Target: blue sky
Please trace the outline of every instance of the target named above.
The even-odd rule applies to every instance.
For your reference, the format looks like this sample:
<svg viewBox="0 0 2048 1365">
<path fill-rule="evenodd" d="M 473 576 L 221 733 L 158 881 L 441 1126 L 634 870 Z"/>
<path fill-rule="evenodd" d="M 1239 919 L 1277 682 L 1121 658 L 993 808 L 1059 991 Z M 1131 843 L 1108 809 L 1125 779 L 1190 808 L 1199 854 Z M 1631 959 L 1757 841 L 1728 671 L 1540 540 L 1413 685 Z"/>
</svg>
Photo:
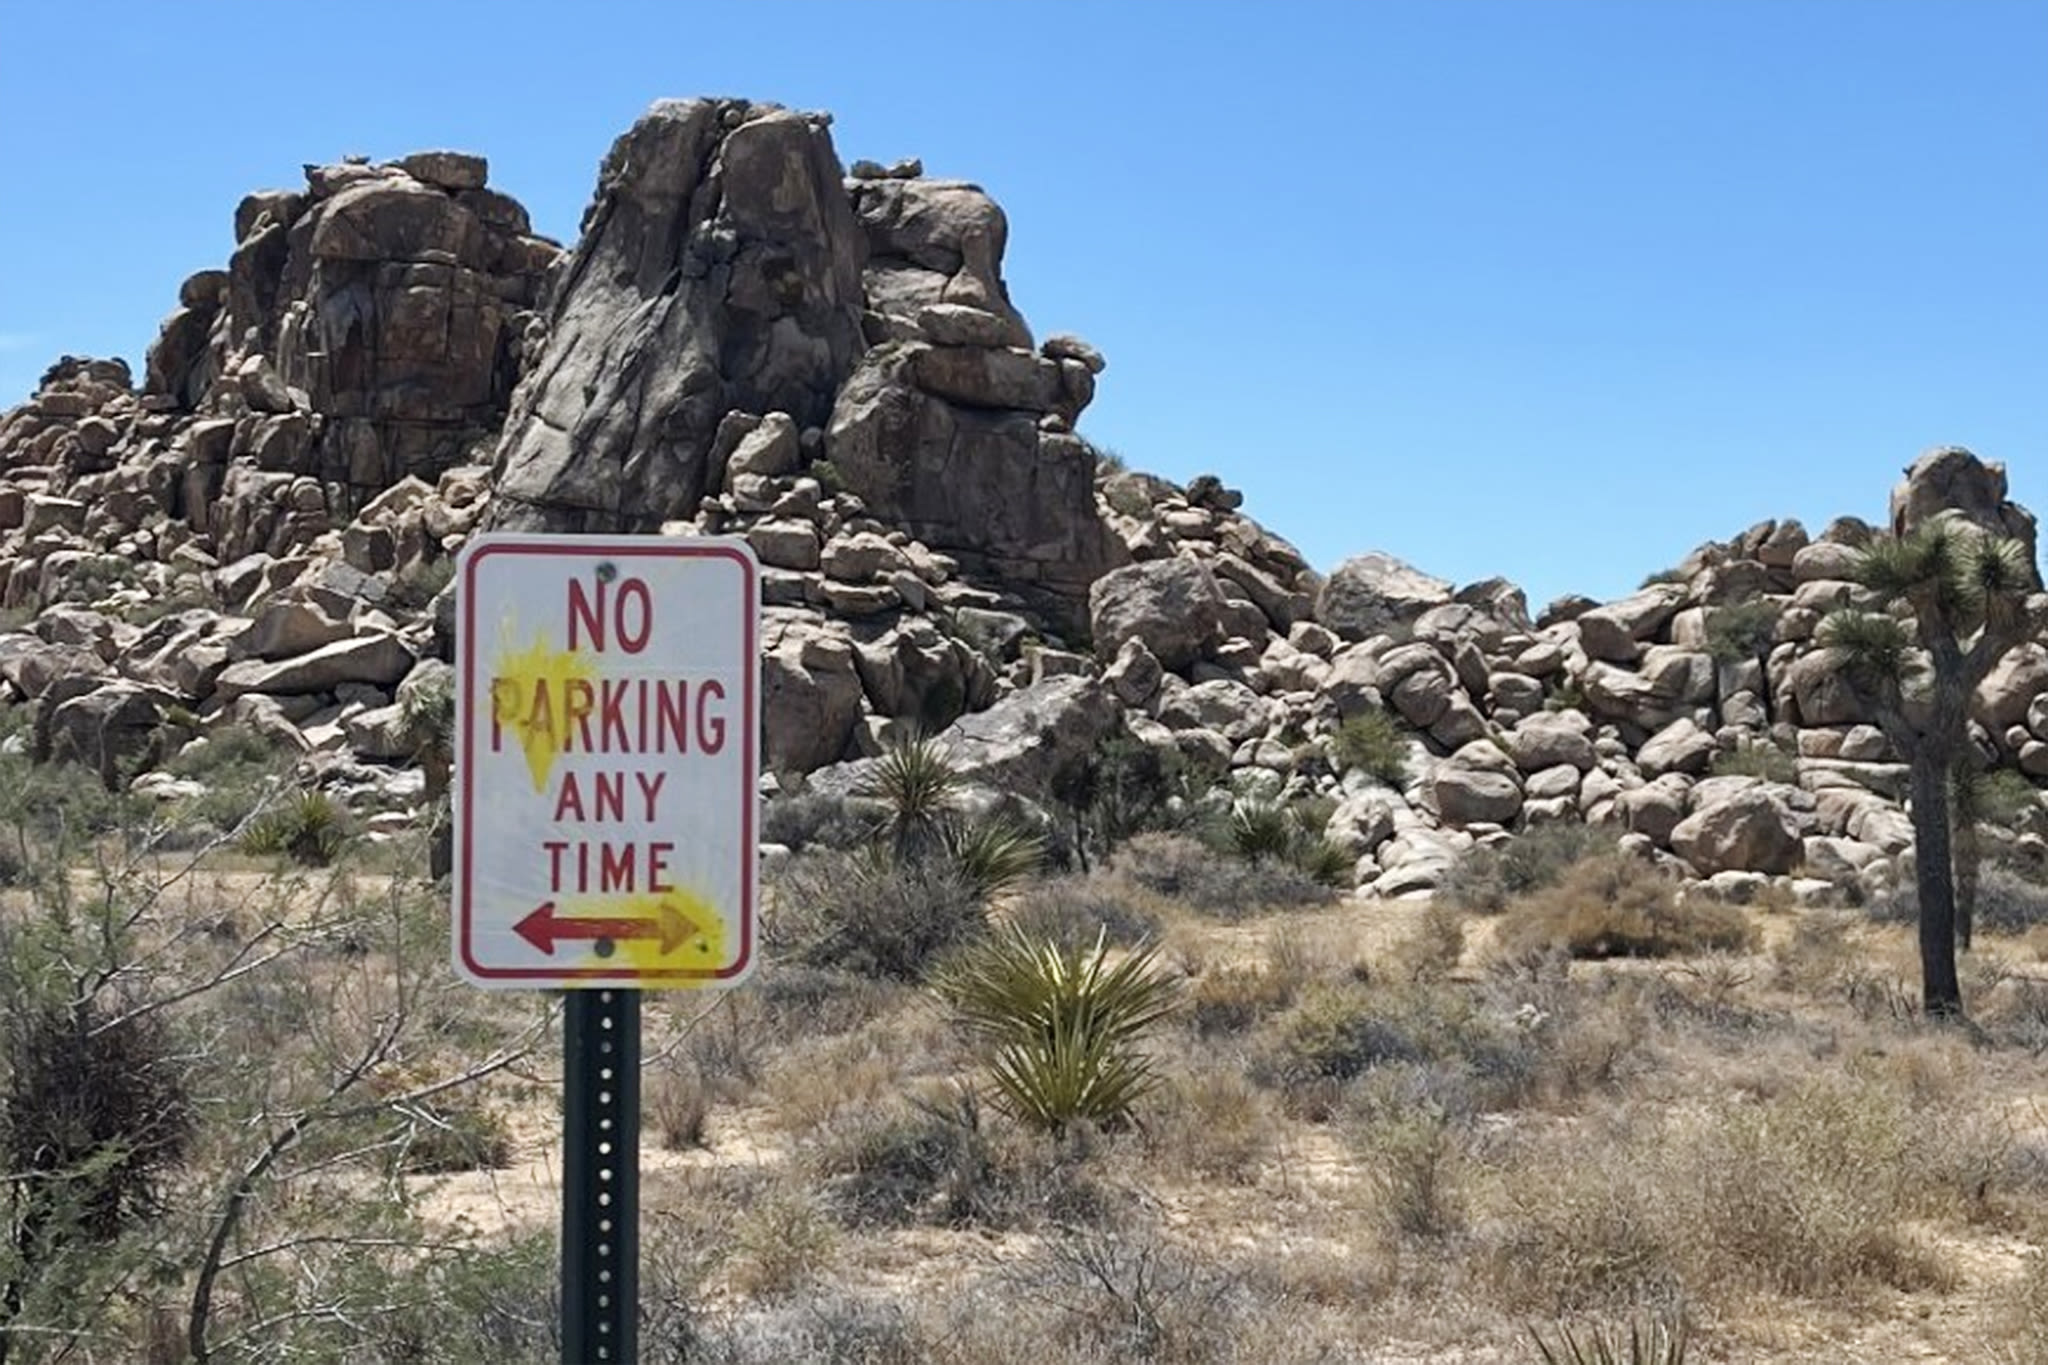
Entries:
<svg viewBox="0 0 2048 1365">
<path fill-rule="evenodd" d="M 1358 0 L 1354 3 L 929 3 L 405 4 L 101 3 L 88 9 L 0 0 L 0 404 L 17 402 L 59 352 L 141 356 L 186 273 L 226 261 L 234 203 L 250 188 L 298 183 L 300 163 L 449 146 L 488 153 L 495 185 L 523 199 L 543 232 L 571 237 L 609 141 L 657 96 L 726 93 L 833 111 L 841 159 L 922 156 L 929 172 L 982 182 L 1011 216 L 1010 289 L 1037 331 L 1086 335 L 1111 362 L 1082 430 L 1140 467 L 1181 479 L 1212 471 L 1246 492 L 1246 509 L 1325 569 L 1347 554 L 1379 548 L 1460 583 L 1501 572 L 1541 601 L 1567 590 L 1617 596 L 1693 547 L 1773 516 L 1882 518 L 1888 487 L 1922 447 L 1955 442 L 2007 463 L 2018 499 L 2048 513 L 2048 2 L 2035 0 Z"/>
</svg>

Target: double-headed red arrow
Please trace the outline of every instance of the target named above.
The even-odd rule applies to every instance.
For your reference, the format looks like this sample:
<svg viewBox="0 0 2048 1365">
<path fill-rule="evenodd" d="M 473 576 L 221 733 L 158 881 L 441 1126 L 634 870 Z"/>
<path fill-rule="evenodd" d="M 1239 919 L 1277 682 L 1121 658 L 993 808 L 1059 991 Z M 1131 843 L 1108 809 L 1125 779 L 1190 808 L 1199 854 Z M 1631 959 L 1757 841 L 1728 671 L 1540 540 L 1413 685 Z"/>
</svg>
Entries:
<svg viewBox="0 0 2048 1365">
<path fill-rule="evenodd" d="M 658 940 L 662 954 L 672 953 L 701 930 L 671 902 L 662 901 L 653 917 L 558 917 L 556 903 L 546 901 L 514 925 L 514 931 L 545 954 L 552 956 L 557 940 Z"/>
</svg>

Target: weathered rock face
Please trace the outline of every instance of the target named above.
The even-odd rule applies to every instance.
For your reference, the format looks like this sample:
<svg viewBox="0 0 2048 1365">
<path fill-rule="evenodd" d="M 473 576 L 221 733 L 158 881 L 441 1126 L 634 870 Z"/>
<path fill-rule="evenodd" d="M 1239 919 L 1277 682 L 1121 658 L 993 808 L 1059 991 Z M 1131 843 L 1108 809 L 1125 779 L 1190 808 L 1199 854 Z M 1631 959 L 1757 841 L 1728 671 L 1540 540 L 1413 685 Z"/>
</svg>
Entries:
<svg viewBox="0 0 2048 1365">
<path fill-rule="evenodd" d="M 727 414 L 780 412 L 802 429 L 821 428 L 861 349 L 863 236 L 855 220 L 824 118 L 742 101 L 661 101 L 616 142 L 604 162 L 579 245 L 564 265 L 550 314 L 547 343 L 516 400 L 497 453 L 495 524 L 506 528 L 563 531 L 640 531 L 695 513 L 699 500 L 720 486 L 713 448 Z"/>
<path fill-rule="evenodd" d="M 1069 337 L 1052 337 L 1035 353 L 1028 330 L 1011 303 L 999 270 L 1008 230 L 1001 211 L 977 185 L 947 181 L 864 176 L 848 183 L 868 247 L 866 335 L 875 343 L 840 395 L 827 434 L 826 452 L 847 487 L 877 515 L 904 526 L 920 539 L 1013 584 L 1040 584 L 1052 599 L 1082 597 L 1095 577 L 1124 560 L 1124 547 L 1107 532 L 1094 502 L 1095 453 L 1071 429 L 1091 399 L 1105 361 L 1092 347 Z"/>
<path fill-rule="evenodd" d="M 1909 468 L 1891 495 L 1890 510 L 1894 534 L 1905 534 L 1942 511 L 1955 510 L 1973 523 L 1997 534 L 2020 540 L 2025 549 L 2035 588 L 2041 586 L 2037 558 L 2037 524 L 2033 513 L 2009 500 L 2005 465 L 1983 461 L 1962 447 L 1936 447 L 1922 454 Z"/>
<path fill-rule="evenodd" d="M 1316 620 L 1343 638 L 1357 640 L 1393 630 L 1414 620 L 1429 608 L 1452 601 L 1452 584 L 1431 577 L 1392 557 L 1376 551 L 1346 560 L 1331 573 L 1316 603 Z"/>
<path fill-rule="evenodd" d="M 408 474 L 431 479 L 465 459 L 469 446 L 496 430 L 521 369 L 526 331 L 559 248 L 533 235 L 519 203 L 487 188 L 483 158 L 438 151 L 387 163 L 307 167 L 307 190 L 263 192 L 246 197 L 236 214 L 237 248 L 227 270 L 203 271 L 189 279 L 149 355 L 144 396 L 172 410 L 216 414 L 234 423 L 224 442 L 188 447 L 196 464 L 243 463 L 276 476 L 308 475 L 343 496 L 335 511 L 352 510 Z"/>
<path fill-rule="evenodd" d="M 1703 875 L 1738 870 L 1777 874 L 1791 873 L 1804 851 L 1796 822 L 1778 798 L 1762 788 L 1752 788 L 1705 807 L 1680 822 L 1669 834 L 1673 849 Z"/>
<path fill-rule="evenodd" d="M 1220 636 L 1224 600 L 1210 572 L 1194 560 L 1179 557 L 1125 566 L 1102 576 L 1089 591 L 1093 642 L 1099 658 L 1113 660 L 1128 641 L 1138 641 L 1165 669 L 1182 670 L 1194 663 Z"/>
</svg>

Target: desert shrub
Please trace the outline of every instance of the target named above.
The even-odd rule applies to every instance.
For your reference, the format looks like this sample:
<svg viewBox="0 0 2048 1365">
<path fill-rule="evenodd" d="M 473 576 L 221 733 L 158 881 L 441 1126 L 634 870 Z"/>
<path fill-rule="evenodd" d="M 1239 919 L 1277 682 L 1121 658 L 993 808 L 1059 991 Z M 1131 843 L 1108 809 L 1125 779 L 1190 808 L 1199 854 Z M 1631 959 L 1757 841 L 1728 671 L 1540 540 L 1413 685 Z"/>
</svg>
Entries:
<svg viewBox="0 0 2048 1365">
<path fill-rule="evenodd" d="M 1497 1218 L 1474 1259 L 1497 1304 L 1510 1311 L 1558 1314 L 1657 1308 L 1680 1301 L 1684 1273 L 1667 1238 L 1671 1200 L 1657 1188 L 1653 1143 L 1629 1130 L 1616 1131 L 1602 1126 L 1580 1135 L 1568 1150 L 1533 1150 L 1502 1171 Z"/>
<path fill-rule="evenodd" d="M 1433 1094 L 1428 1072 L 1413 1068 L 1390 1068 L 1376 1073 L 1361 1096 L 1356 1119 L 1348 1127 L 1347 1137 L 1366 1163 L 1367 1178 L 1376 1196 L 1376 1211 L 1392 1238 L 1439 1238 L 1463 1229 L 1466 1216 L 1462 1186 L 1467 1161 L 1459 1120 Z"/>
<path fill-rule="evenodd" d="M 1194 980 L 1189 992 L 1189 1019 L 1197 1034 L 1204 1037 L 1245 1031 L 1264 1018 L 1279 1013 L 1293 1003 L 1301 987 L 1301 976 L 1272 966 L 1234 964 L 1205 972 Z"/>
<path fill-rule="evenodd" d="M 501 1114 L 473 1101 L 415 1106 L 410 1131 L 400 1139 L 395 1168 L 405 1174 L 435 1174 L 503 1168 L 511 1164 L 513 1146 L 509 1125 Z"/>
<path fill-rule="evenodd" d="M 2048 887 L 2005 864 L 1992 863 L 1981 871 L 1973 922 L 1976 928 L 1989 933 L 2019 934 L 2048 921 Z M 1868 917 L 1878 923 L 1917 924 L 1919 907 L 1917 887 L 1911 879 L 1903 879 L 1890 891 L 1869 901 L 1864 908 Z"/>
<path fill-rule="evenodd" d="M 1999 769 L 1979 777 L 1976 800 L 1979 817 L 1984 823 L 2007 829 L 2022 828 L 2041 817 L 2043 810 L 2041 793 L 2027 777 L 2013 769 Z"/>
<path fill-rule="evenodd" d="M 762 808 L 761 841 L 785 846 L 798 853 L 814 846 L 848 851 L 868 843 L 877 832 L 879 822 L 873 811 L 839 796 L 814 793 L 800 793 L 774 798 Z"/>
<path fill-rule="evenodd" d="M 1092 944 L 1100 934 L 1111 944 L 1128 946 L 1156 937 L 1161 924 L 1144 893 L 1126 883 L 1102 876 L 1052 878 L 1038 882 L 1022 893 L 1009 913 L 1009 923 L 1033 937 L 1071 948 Z"/>
<path fill-rule="evenodd" d="M 1389 964 L 1400 979 L 1415 982 L 1440 982 L 1446 979 L 1461 960 L 1465 944 L 1464 927 L 1455 910 L 1441 901 L 1432 900 L 1416 929 L 1393 948 Z"/>
<path fill-rule="evenodd" d="M 347 844 L 350 832 L 347 812 L 332 798 L 321 791 L 304 791 L 289 797 L 251 822 L 241 837 L 241 846 L 245 852 L 262 855 L 284 855 L 300 865 L 318 867 L 332 863 Z"/>
<path fill-rule="evenodd" d="M 1279 1022 L 1277 1035 L 1253 1064 L 1253 1078 L 1278 1087 L 1305 1117 L 1328 1117 L 1345 1087 L 1376 1068 L 1397 1064 L 1421 1067 L 1433 1073 L 1431 1091 L 1451 1113 L 1464 1113 L 1481 1104 L 1513 1104 L 1529 1091 L 1538 1073 L 1539 1050 L 1527 1030 L 1487 1009 L 1469 993 L 1449 987 L 1407 984 L 1385 986 L 1347 983 L 1313 988 Z"/>
<path fill-rule="evenodd" d="M 1199 1070 L 1170 1077 L 1159 1093 L 1158 1111 L 1148 1122 L 1144 1133 L 1149 1151 L 1175 1171 L 1191 1171 L 1204 1177 L 1248 1183 L 1279 1141 L 1280 1129 L 1265 1095 L 1233 1067 L 1206 1066 Z"/>
<path fill-rule="evenodd" d="M 923 1365 L 934 1358 L 932 1344 L 925 1341 L 901 1306 L 888 1298 L 821 1286 L 796 1289 L 784 1299 L 738 1314 L 728 1321 L 696 1326 L 675 1356 L 648 1354 L 649 1359 L 678 1359 L 706 1365 L 791 1365 L 795 1362 L 815 1362 L 819 1365 Z"/>
<path fill-rule="evenodd" d="M 1330 749 L 1334 765 L 1339 772 L 1358 770 L 1396 787 L 1406 783 L 1410 733 L 1391 712 L 1377 707 L 1364 710 L 1344 720 L 1332 735 Z"/>
<path fill-rule="evenodd" d="M 0 823 L 13 827 L 16 845 L 72 846 L 85 839 L 119 833 L 133 842 L 150 829 L 154 813 L 152 800 L 125 793 L 110 793 L 92 770 L 73 764 L 32 764 L 25 755 L 0 754 Z"/>
<path fill-rule="evenodd" d="M 1739 909 L 1704 896 L 1680 897 L 1675 880 L 1637 859 L 1615 854 L 1585 860 L 1572 867 L 1556 884 L 1515 901 L 1506 912 L 1497 939 L 1501 951 L 1511 956 L 1558 945 L 1577 958 L 1654 957 L 1715 951 L 1744 951 L 1754 945 L 1756 932 Z"/>
<path fill-rule="evenodd" d="M 2048 1365 L 2048 1251 L 2035 1250 L 2027 1256 L 2022 1271 L 2015 1279 L 1999 1307 L 2004 1331 L 2000 1334 L 2007 1345 L 2010 1359 L 2018 1365 Z"/>
<path fill-rule="evenodd" d="M 1269 860 L 1254 864 L 1214 851 L 1197 840 L 1177 834 L 1141 834 L 1128 841 L 1110 863 L 1112 873 L 1193 910 L 1225 919 L 1241 918 L 1265 909 L 1324 904 L 1334 898 L 1334 892 L 1286 860 Z"/>
<path fill-rule="evenodd" d="M 176 1043 L 155 1014 L 121 1018 L 98 1006 L 16 998 L 1 1022 L 0 1149 L 26 1198 L 15 1205 L 23 1230 L 38 1240 L 73 1232 L 96 1241 L 108 1240 L 127 1226 L 158 1211 L 161 1182 L 182 1157 L 195 1130 L 197 1116 L 187 1092 Z"/>
<path fill-rule="evenodd" d="M 1241 859 L 1253 863 L 1284 857 L 1294 842 L 1296 825 L 1284 803 L 1268 798 L 1244 797 L 1233 804 L 1226 826 L 1230 849 Z"/>
<path fill-rule="evenodd" d="M 1000 1226 L 1006 1221 L 997 1152 L 982 1126 L 979 1106 L 971 1090 L 961 1089 L 946 1102 L 911 1100 L 903 1106 L 890 1108 L 832 1136 L 814 1157 L 816 1171 L 823 1178 L 826 1208 L 853 1227 L 900 1226 L 921 1223 L 947 1227 L 976 1225 Z"/>
<path fill-rule="evenodd" d="M 2024 876 L 2005 866 L 1990 866 L 1983 871 L 1978 890 L 1974 924 L 1988 931 L 1998 933 L 2021 934 L 2040 924 L 2048 924 L 2048 886 Z"/>
<path fill-rule="evenodd" d="M 1779 605 L 1765 598 L 1756 598 L 1716 608 L 1709 613 L 1706 623 L 1706 652 L 1719 663 L 1738 663 L 1758 659 L 1770 650 L 1780 614 Z"/>
<path fill-rule="evenodd" d="M 664 1150 L 677 1151 L 706 1146 L 708 1122 L 715 1096 L 712 1083 L 696 1065 L 684 1063 L 648 1072 L 645 1077 L 644 1113 L 655 1129 Z"/>
<path fill-rule="evenodd" d="M 706 1065 L 727 1068 L 737 1065 L 725 1054 L 852 1031 L 878 1017 L 909 994 L 903 986 L 867 974 L 771 959 L 751 978 L 746 991 L 729 995 L 735 1014 L 723 1028 L 700 1028 L 691 1034 L 691 1054 Z"/>
<path fill-rule="evenodd" d="M 1764 742 L 1740 744 L 1734 749 L 1717 753 L 1709 766 L 1713 776 L 1745 776 L 1785 784 L 1796 783 L 1798 776 L 1798 762 L 1795 756 L 1775 744 Z"/>
<path fill-rule="evenodd" d="M 179 749 L 163 766 L 175 776 L 201 783 L 205 790 L 185 804 L 191 816 L 206 827 L 225 833 L 239 829 L 278 789 L 293 760 L 268 738 L 252 728 L 237 725 L 221 727 L 198 741 Z"/>
<path fill-rule="evenodd" d="M 1072 826 L 1074 844 L 1085 867 L 1092 855 L 1105 857 L 1134 834 L 1183 828 L 1192 821 L 1195 803 L 1220 775 L 1197 770 L 1178 750 L 1160 749 L 1119 731 L 1095 746 L 1085 761 L 1058 776 L 1053 791 Z"/>
<path fill-rule="evenodd" d="M 1435 894 L 1457 908 L 1484 914 L 1500 914 L 1514 898 L 1556 885 L 1571 868 L 1590 857 L 1613 852 L 1615 840 L 1611 832 L 1573 820 L 1540 825 L 1501 843 L 1476 845 L 1460 854 Z"/>
<path fill-rule="evenodd" d="M 1082 1360 L 1164 1361 L 1187 1365 L 1229 1360 L 1244 1328 L 1236 1281 L 1207 1261 L 1169 1243 L 1148 1228 L 1082 1228 L 1049 1238 L 1005 1273 L 1016 1294 L 1057 1313 L 1052 1340 Z"/>
<path fill-rule="evenodd" d="M 935 957 L 979 936 L 987 930 L 986 903 L 956 869 L 941 859 L 914 860 L 899 864 L 884 855 L 826 853 L 793 858 L 779 868 L 772 889 L 772 911 L 763 933 L 771 950 L 803 966 L 899 980 L 916 980 Z"/>
<path fill-rule="evenodd" d="M 1005 1108 L 1015 1117 L 1058 1135 L 1079 1120 L 1105 1128 L 1127 1124 L 1137 1103 L 1159 1083 L 1154 1063 L 1136 1046 L 1179 1005 L 1180 983 L 1156 964 L 1156 947 L 1141 948 L 1112 965 L 1103 939 L 1089 948 L 1066 948 L 1008 929 L 964 950 L 935 976 L 933 988 L 969 1030 L 994 1047 L 989 1071 Z"/>
<path fill-rule="evenodd" d="M 1916 1210 L 1911 1115 L 1891 1087 L 1831 1076 L 1803 1083 L 1752 1106 L 1734 1106 L 1714 1112 L 1697 1136 L 1672 1148 L 1699 1199 L 1687 1219 L 1704 1276 L 1797 1295 L 1827 1294 L 1861 1282 L 1904 1289 L 1937 1288 L 1945 1280 L 1938 1263 L 1900 1224 Z"/>
<path fill-rule="evenodd" d="M 817 1280 L 834 1259 L 838 1242 L 833 1225 L 820 1201 L 803 1190 L 787 1187 L 772 1189 L 746 1206 L 731 1228 L 732 1259 L 727 1272 L 733 1287 L 741 1293 L 769 1297 L 784 1297 Z"/>
</svg>

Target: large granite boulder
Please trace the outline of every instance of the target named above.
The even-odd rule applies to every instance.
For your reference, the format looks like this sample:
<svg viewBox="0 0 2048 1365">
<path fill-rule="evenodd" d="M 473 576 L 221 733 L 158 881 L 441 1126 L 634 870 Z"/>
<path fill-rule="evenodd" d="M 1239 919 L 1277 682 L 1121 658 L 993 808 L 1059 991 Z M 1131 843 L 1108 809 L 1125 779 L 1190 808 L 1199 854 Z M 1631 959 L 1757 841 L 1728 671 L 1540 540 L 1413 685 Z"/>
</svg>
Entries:
<svg viewBox="0 0 2048 1365">
<path fill-rule="evenodd" d="M 1167 670 L 1185 670 L 1220 638 L 1223 598 L 1210 571 L 1194 559 L 1176 557 L 1138 563 L 1111 571 L 1095 582 L 1089 593 L 1092 639 L 1097 656 L 1112 661 L 1128 641 L 1140 641 Z"/>
<path fill-rule="evenodd" d="M 2016 538 L 2024 546 L 2034 588 L 2041 587 L 2037 561 L 2037 524 L 2033 513 L 2009 500 L 2006 469 L 2002 463 L 1985 462 L 1963 447 L 1946 446 L 1929 449 L 1907 468 L 1890 496 L 1892 531 L 1903 536 L 1943 511 L 1955 510 L 1972 523 L 1996 534 Z"/>
<path fill-rule="evenodd" d="M 660 101 L 614 144 L 602 167 L 580 241 L 560 272 L 542 354 L 517 395 L 497 453 L 493 524 L 508 529 L 612 532 L 656 529 L 664 520 L 693 515 L 702 496 L 718 489 L 723 470 L 713 468 L 714 439 L 729 412 L 784 413 L 801 429 L 822 426 L 861 348 L 863 236 L 855 221 L 825 119 L 743 100 Z"/>
<path fill-rule="evenodd" d="M 1371 552 L 1342 561 L 1323 584 L 1316 603 L 1315 619 L 1344 639 L 1358 640 L 1393 631 L 1412 622 L 1428 609 L 1453 601 L 1453 584 L 1426 574 L 1388 554 Z"/>
</svg>

